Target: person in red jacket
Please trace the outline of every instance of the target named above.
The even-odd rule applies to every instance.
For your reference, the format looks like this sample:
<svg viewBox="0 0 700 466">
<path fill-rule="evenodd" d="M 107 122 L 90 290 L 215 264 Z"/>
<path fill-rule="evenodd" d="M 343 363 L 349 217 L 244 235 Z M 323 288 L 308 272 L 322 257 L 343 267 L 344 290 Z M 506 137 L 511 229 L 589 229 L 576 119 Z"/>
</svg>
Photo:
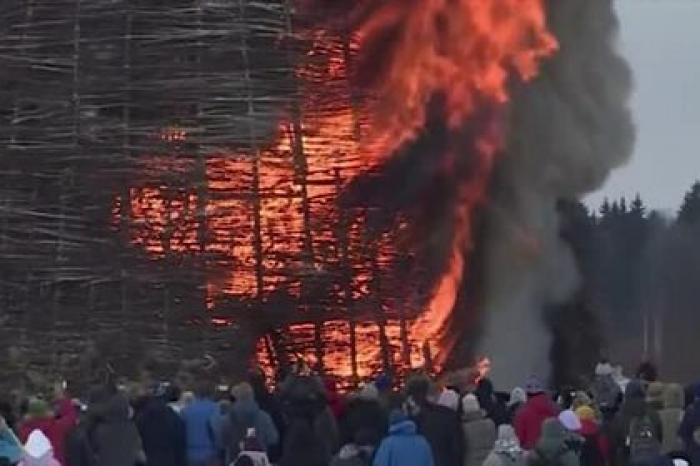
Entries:
<svg viewBox="0 0 700 466">
<path fill-rule="evenodd" d="M 70 398 L 64 395 L 56 403 L 55 408 L 55 412 L 53 413 L 46 402 L 38 398 L 31 399 L 29 402 L 27 415 L 24 420 L 20 425 L 18 431 L 20 439 L 24 444 L 34 430 L 39 430 L 48 438 L 52 445 L 55 457 L 61 465 L 65 464 L 65 439 L 72 428 L 76 425 L 77 419 L 77 411 Z"/>
<path fill-rule="evenodd" d="M 519 409 L 515 416 L 514 423 L 514 427 L 523 449 L 528 450 L 534 449 L 540 437 L 543 424 L 547 419 L 557 417 L 560 410 L 556 405 L 549 397 L 539 380 L 533 377 L 527 382 L 526 387 L 528 398 L 527 402 Z"/>
</svg>

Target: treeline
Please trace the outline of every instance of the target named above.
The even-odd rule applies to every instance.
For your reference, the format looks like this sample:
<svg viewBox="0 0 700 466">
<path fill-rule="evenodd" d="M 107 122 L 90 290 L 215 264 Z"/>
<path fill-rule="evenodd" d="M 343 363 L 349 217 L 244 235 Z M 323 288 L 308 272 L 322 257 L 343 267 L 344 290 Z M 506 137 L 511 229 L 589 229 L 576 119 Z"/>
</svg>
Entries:
<svg viewBox="0 0 700 466">
<path fill-rule="evenodd" d="M 679 211 L 671 215 L 648 209 L 640 196 L 629 199 L 607 200 L 594 212 L 582 203 L 560 204 L 564 222 L 562 234 L 572 246 L 579 262 L 582 279 L 580 301 L 572 312 L 586 311 L 570 322 L 580 327 L 574 332 L 566 332 L 570 337 L 584 339 L 573 347 L 586 348 L 585 338 L 600 341 L 590 341 L 588 347 L 601 347 L 603 353 L 631 368 L 645 357 L 660 365 L 663 375 L 670 379 L 690 382 L 700 366 L 700 341 L 697 337 L 700 328 L 700 186 L 698 180 L 686 194 Z"/>
</svg>

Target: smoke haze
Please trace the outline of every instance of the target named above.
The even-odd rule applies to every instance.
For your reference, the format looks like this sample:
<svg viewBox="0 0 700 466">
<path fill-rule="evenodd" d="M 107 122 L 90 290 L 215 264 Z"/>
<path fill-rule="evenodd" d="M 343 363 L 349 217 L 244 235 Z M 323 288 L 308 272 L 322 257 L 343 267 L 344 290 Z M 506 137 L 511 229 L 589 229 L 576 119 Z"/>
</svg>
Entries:
<svg viewBox="0 0 700 466">
<path fill-rule="evenodd" d="M 542 67 L 541 74 L 536 80 L 513 91 L 506 153 L 499 166 L 492 188 L 492 198 L 486 212 L 483 306 L 484 330 L 480 352 L 491 357 L 495 380 L 503 388 L 521 384 L 530 375 L 545 377 L 548 373 L 548 353 L 550 342 L 543 315 L 545 306 L 564 302 L 576 291 L 578 282 L 577 266 L 570 250 L 559 237 L 559 220 L 556 208 L 557 200 L 579 198 L 601 186 L 611 170 L 625 163 L 630 156 L 634 143 L 634 130 L 628 106 L 632 82 L 631 71 L 616 49 L 618 26 L 611 0 L 558 0 L 548 2 L 549 27 L 559 41 L 560 51 Z"/>
</svg>

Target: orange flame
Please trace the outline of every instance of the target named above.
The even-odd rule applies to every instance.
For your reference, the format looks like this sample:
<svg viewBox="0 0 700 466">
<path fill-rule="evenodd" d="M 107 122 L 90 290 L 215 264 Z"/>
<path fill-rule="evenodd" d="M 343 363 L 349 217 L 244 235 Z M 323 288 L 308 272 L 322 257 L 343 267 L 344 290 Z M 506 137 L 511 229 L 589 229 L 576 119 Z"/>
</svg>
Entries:
<svg viewBox="0 0 700 466">
<path fill-rule="evenodd" d="M 263 290 L 258 289 L 251 195 L 254 159 L 248 154 L 223 153 L 206 161 L 206 201 L 194 187 L 176 189 L 163 185 L 132 187 L 128 204 L 131 241 L 157 259 L 173 254 L 205 254 L 212 265 L 230 269 L 230 273 L 208 282 L 209 303 L 222 295 L 262 298 L 282 287 L 299 295 L 302 274 L 323 274 L 323 264 L 339 260 L 339 245 L 333 229 L 341 215 L 334 200 L 343 184 L 392 156 L 397 147 L 414 139 L 425 124 L 427 103 L 437 93 L 445 96 L 444 119 L 450 128 L 458 131 L 482 105 L 501 107 L 508 101 L 507 86 L 512 75 L 526 81 L 536 76 L 539 62 L 558 47 L 545 26 L 544 0 L 389 0 L 379 3 L 353 33 L 352 53 L 360 56 L 382 45 L 387 31 L 395 32 L 377 73 L 360 92 L 360 102 L 352 97 L 347 51 L 343 51 L 339 38 L 326 30 L 315 31 L 316 43 L 308 58 L 325 58 L 324 66 L 302 65 L 296 74 L 304 82 L 299 141 L 295 139 L 292 119 L 281 122 L 274 138 L 258 155 L 263 279 Z M 422 314 L 404 329 L 392 308 L 381 331 L 365 310 L 355 321 L 358 376 L 365 377 L 380 369 L 379 344 L 382 331 L 391 348 L 390 361 L 399 365 L 406 362 L 397 349 L 408 341 L 409 364 L 421 364 L 423 343 L 433 344 L 437 351 L 432 360 L 440 368 L 455 342 L 447 339 L 449 319 L 469 270 L 465 259 L 473 247 L 472 228 L 475 210 L 484 202 L 496 155 L 502 149 L 503 129 L 495 119 L 474 144 L 477 154 L 468 177 L 460 181 L 459 200 L 452 215 L 455 228 L 448 263 Z M 373 259 L 361 254 L 365 218 L 356 212 L 346 228 L 352 282 L 347 300 L 365 300 L 372 294 L 369 260 L 376 260 L 381 273 L 397 248 L 392 237 L 384 238 Z M 321 339 L 337 343 L 322 355 L 324 367 L 332 374 L 351 377 L 349 353 L 349 324 L 347 319 L 329 318 L 321 327 Z M 286 330 L 290 337 L 304 347 L 299 351 L 312 362 L 317 357 L 311 345 L 316 329 L 301 319 Z M 307 196 L 313 224 L 306 222 L 295 143 L 300 143 L 304 153 Z M 176 144 L 187 139 L 187 131 L 169 127 L 160 134 L 161 141 Z M 257 345 L 261 359 L 272 358 L 262 339 Z M 311 258 L 301 240 L 306 230 L 311 236 Z M 200 222 L 205 221 L 206 244 L 199 243 Z M 163 158 L 152 157 L 153 170 L 163 170 Z M 339 95 L 323 100 L 326 85 Z M 289 284 L 288 268 L 295 268 L 298 278 Z M 168 162 L 168 168 L 186 171 L 190 168 Z M 216 317 L 215 325 L 227 325 L 227 321 Z M 455 158 L 475 155 L 455 153 Z M 342 185 L 332 184 L 335 175 Z"/>
</svg>

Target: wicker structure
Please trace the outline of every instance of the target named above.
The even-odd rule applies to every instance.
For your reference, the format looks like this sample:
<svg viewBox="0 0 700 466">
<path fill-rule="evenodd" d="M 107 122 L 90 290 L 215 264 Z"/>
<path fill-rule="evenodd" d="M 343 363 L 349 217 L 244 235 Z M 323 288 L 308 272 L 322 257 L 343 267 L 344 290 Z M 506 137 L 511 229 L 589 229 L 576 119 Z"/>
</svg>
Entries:
<svg viewBox="0 0 700 466">
<path fill-rule="evenodd" d="M 426 297 L 412 251 L 398 244 L 404 225 L 399 217 L 381 230 L 372 228 L 372 205 L 342 208 L 338 201 L 349 182 L 368 169 L 359 145 L 365 126 L 362 97 L 348 83 L 354 49 L 349 37 L 330 37 L 321 31 L 296 32 L 291 6 L 283 0 L 4 0 L 0 6 L 0 285 L 0 366 L 18 377 L 35 371 L 87 380 L 93 375 L 96 361 L 109 361 L 120 373 L 134 375 L 150 360 L 159 361 L 156 371 L 169 373 L 184 359 L 212 353 L 225 373 L 240 372 L 254 352 L 268 365 L 288 362 L 290 354 L 301 354 L 341 376 L 356 378 L 423 358 L 421 342 L 412 341 L 409 326 Z"/>
</svg>

